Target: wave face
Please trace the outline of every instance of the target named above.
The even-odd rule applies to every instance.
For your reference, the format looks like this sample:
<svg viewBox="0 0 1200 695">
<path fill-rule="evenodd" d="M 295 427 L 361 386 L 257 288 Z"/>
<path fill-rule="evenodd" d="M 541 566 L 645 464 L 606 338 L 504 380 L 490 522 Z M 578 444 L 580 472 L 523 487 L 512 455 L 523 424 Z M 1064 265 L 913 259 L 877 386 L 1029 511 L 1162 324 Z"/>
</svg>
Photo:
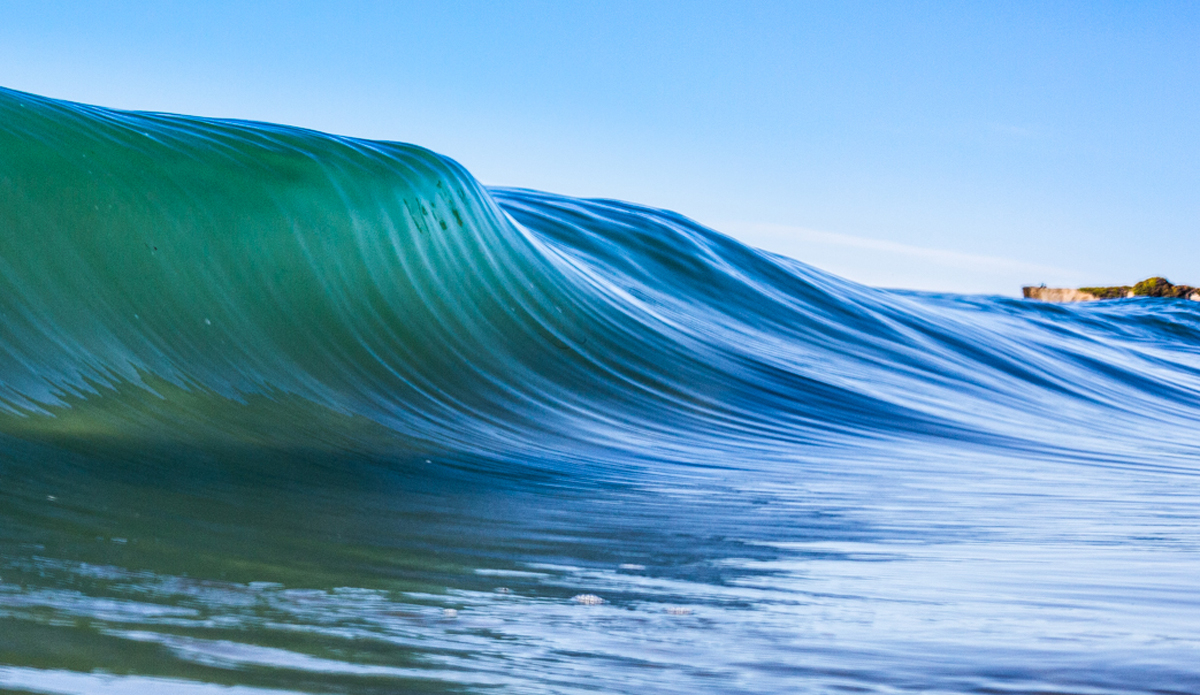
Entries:
<svg viewBox="0 0 1200 695">
<path fill-rule="evenodd" d="M 0 687 L 27 692 L 397 692 L 783 692 L 812 691 L 1195 692 L 1200 686 L 1200 610 L 1193 592 L 1199 561 L 1200 304 L 1139 298 L 1079 306 L 872 289 L 746 246 L 677 214 L 625 203 L 481 186 L 457 163 L 416 146 L 353 139 L 267 124 L 112 111 L 0 89 Z"/>
</svg>

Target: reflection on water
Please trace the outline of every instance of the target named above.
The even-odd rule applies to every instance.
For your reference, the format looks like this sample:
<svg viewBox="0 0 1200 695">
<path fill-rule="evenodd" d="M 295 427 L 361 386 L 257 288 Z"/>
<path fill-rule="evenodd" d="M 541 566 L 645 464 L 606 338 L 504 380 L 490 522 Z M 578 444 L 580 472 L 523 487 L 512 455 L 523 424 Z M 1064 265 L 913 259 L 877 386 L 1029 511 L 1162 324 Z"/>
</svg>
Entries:
<svg viewBox="0 0 1200 695">
<path fill-rule="evenodd" d="M 36 692 L 229 692 L 214 686 L 306 692 L 454 692 L 481 689 L 520 692 L 785 692 L 789 691 L 1078 692 L 1186 691 L 1200 681 L 1200 599 L 1194 589 L 1200 558 L 1200 515 L 1192 478 L 1083 468 L 1069 462 L 976 459 L 973 466 L 934 455 L 908 459 L 899 453 L 888 461 L 858 461 L 857 466 L 888 469 L 890 484 L 840 470 L 847 462 L 806 462 L 804 480 L 704 472 L 589 489 L 554 481 L 514 488 L 501 480 L 404 476 L 358 465 L 353 476 L 299 464 L 272 480 L 195 467 L 193 490 L 160 487 L 145 466 L 109 464 L 102 476 L 43 465 L 40 471 L 6 469 L 7 478 L 24 481 L 4 494 L 0 581 L 0 686 Z"/>
</svg>

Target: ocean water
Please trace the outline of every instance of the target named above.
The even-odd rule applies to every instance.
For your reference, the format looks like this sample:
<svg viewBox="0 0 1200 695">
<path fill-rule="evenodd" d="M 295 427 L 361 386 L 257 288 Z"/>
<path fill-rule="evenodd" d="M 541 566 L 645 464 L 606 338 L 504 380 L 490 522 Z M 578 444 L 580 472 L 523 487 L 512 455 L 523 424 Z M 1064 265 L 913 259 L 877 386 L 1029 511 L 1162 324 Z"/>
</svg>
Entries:
<svg viewBox="0 0 1200 695">
<path fill-rule="evenodd" d="M 678 214 L 621 202 L 481 186 L 461 165 L 417 146 L 360 140 L 267 124 L 112 111 L 0 89 L 0 692 L 237 695 L 268 693 L 1200 693 L 1200 303 L 1142 298 L 1064 307 L 1007 298 L 890 291 L 862 286 L 793 260 L 754 250 Z"/>
</svg>

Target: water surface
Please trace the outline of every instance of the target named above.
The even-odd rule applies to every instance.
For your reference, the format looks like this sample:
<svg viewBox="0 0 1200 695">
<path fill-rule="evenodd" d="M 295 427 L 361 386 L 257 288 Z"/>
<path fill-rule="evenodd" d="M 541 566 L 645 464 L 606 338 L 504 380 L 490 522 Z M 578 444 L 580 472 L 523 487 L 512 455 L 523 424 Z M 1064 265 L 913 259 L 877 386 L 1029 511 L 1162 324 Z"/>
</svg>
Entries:
<svg viewBox="0 0 1200 695">
<path fill-rule="evenodd" d="M 1078 306 L 872 289 L 746 246 L 673 213 L 615 201 L 580 200 L 520 189 L 483 188 L 457 163 L 416 146 L 351 139 L 267 124 L 120 112 L 0 90 L 0 689 L 23 693 L 801 693 L 1200 693 L 1200 514 L 1195 427 L 1200 409 L 1200 309 L 1191 301 L 1133 299 Z"/>
</svg>

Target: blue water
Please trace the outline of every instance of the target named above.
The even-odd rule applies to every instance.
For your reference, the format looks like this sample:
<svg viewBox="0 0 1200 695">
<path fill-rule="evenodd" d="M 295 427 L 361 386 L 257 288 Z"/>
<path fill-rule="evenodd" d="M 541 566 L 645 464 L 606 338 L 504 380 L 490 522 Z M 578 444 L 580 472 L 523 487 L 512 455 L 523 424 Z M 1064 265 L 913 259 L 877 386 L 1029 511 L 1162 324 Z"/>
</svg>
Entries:
<svg viewBox="0 0 1200 695">
<path fill-rule="evenodd" d="M 276 125 L 113 111 L 0 89 L 0 691 L 26 693 L 894 693 L 1200 693 L 1200 439 L 1200 302 L 1143 298 L 1067 306 L 1004 298 L 893 291 L 864 287 L 793 260 L 758 251 L 674 213 L 620 202 L 482 186 L 454 161 L 415 146 L 338 137 Z"/>
</svg>

